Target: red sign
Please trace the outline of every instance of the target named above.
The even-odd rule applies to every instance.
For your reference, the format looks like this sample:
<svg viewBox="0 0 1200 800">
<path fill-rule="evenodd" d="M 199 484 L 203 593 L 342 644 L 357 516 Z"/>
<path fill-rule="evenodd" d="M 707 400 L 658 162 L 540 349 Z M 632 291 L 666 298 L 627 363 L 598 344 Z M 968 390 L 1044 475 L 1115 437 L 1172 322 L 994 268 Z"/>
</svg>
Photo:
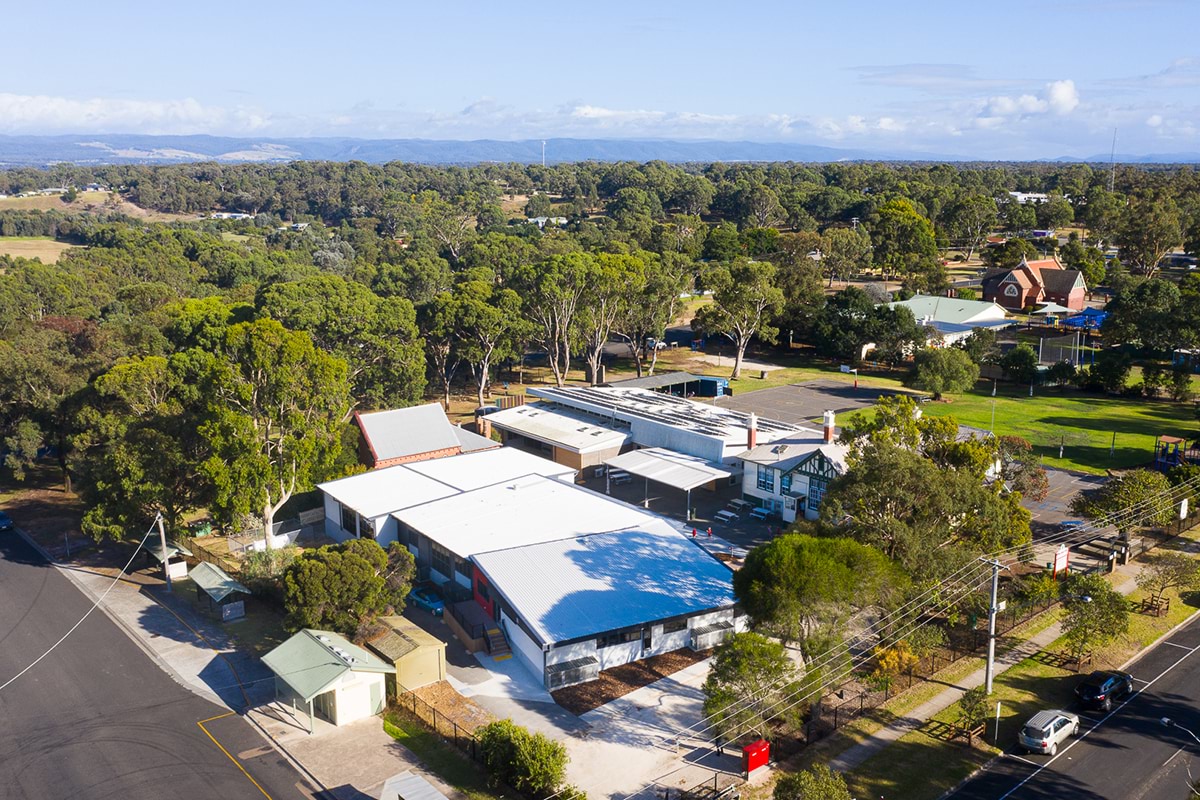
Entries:
<svg viewBox="0 0 1200 800">
<path fill-rule="evenodd" d="M 758 769 L 764 768 L 768 765 L 770 749 L 770 745 L 768 741 L 764 740 L 758 740 L 742 748 L 743 760 L 743 772 L 748 775 Z"/>
</svg>

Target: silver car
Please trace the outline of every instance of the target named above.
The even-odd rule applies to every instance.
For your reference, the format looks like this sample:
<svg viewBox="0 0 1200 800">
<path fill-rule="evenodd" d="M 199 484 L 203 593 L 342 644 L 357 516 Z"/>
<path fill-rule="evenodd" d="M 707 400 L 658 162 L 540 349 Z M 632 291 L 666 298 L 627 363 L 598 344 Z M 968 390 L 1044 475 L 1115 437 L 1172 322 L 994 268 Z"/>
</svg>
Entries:
<svg viewBox="0 0 1200 800">
<path fill-rule="evenodd" d="M 1018 735 L 1020 745 L 1030 752 L 1044 753 L 1053 756 L 1057 753 L 1059 744 L 1071 737 L 1077 735 L 1079 731 L 1080 721 L 1078 716 L 1062 710 L 1048 710 L 1039 712 L 1029 719 Z"/>
</svg>

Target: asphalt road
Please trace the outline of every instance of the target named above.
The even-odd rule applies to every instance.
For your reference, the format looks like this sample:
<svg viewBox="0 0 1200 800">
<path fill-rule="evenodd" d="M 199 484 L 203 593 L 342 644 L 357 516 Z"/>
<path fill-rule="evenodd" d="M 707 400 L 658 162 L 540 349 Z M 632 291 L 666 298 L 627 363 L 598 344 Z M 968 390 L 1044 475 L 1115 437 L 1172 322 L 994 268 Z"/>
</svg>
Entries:
<svg viewBox="0 0 1200 800">
<path fill-rule="evenodd" d="M 245 720 L 183 688 L 169 677 L 99 609 L 45 659 L 0 692 L 0 796 L 8 800 L 108 800 L 275 798 L 279 800 L 314 797 L 301 777 Z M 15 533 L 0 533 L 0 686 L 46 651 L 89 610 L 91 602 Z"/>
<path fill-rule="evenodd" d="M 1082 720 L 1080 735 L 1054 757 L 1026 754 L 1015 746 L 952 796 L 954 800 L 1028 800 L 1038 798 L 1149 800 L 1184 800 L 1192 795 L 1188 788 L 1189 771 L 1200 780 L 1200 744 L 1182 730 L 1164 728 L 1159 719 L 1169 717 L 1200 735 L 1200 620 L 1196 620 L 1139 659 L 1128 669 L 1136 680 L 1137 693 L 1107 715 L 1102 712 L 1077 710 Z"/>
</svg>

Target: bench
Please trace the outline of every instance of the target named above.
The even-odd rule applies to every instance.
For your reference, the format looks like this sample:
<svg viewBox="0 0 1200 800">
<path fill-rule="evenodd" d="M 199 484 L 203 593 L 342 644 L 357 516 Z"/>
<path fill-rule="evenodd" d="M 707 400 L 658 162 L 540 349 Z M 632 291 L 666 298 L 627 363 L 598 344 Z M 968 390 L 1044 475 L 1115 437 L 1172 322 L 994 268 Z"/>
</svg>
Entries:
<svg viewBox="0 0 1200 800">
<path fill-rule="evenodd" d="M 610 470 L 608 477 L 611 484 L 616 485 L 632 482 L 632 474 L 618 470 Z"/>
<path fill-rule="evenodd" d="M 738 515 L 728 510 L 722 509 L 724 510 L 719 511 L 714 515 L 714 519 L 719 522 L 728 524 L 738 519 Z"/>
<path fill-rule="evenodd" d="M 730 510 L 736 513 L 741 512 L 750 507 L 753 504 L 743 499 L 733 499 L 726 505 Z"/>
<path fill-rule="evenodd" d="M 749 512 L 749 516 L 758 520 L 766 520 L 774 513 L 772 509 L 763 507 L 757 507 Z"/>
</svg>

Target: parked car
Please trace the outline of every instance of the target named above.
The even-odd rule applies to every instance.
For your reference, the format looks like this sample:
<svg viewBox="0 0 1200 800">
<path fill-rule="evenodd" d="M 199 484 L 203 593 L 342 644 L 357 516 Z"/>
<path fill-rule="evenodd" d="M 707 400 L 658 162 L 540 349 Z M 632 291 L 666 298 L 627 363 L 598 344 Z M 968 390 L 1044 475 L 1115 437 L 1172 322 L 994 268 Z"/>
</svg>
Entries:
<svg viewBox="0 0 1200 800">
<path fill-rule="evenodd" d="M 1126 672 L 1103 670 L 1093 672 L 1078 685 L 1075 690 L 1076 697 L 1084 707 L 1101 709 L 1106 712 L 1112 709 L 1115 700 L 1130 695 L 1134 689 L 1132 676 Z"/>
<path fill-rule="evenodd" d="M 430 587 L 424 586 L 418 586 L 412 588 L 408 596 L 409 601 L 413 604 L 436 616 L 442 615 L 444 611 L 444 603 L 434 590 Z"/>
<path fill-rule="evenodd" d="M 14 524 L 11 518 L 4 512 L 0 510 L 0 531 L 8 531 L 14 529 Z"/>
<path fill-rule="evenodd" d="M 1030 752 L 1044 753 L 1053 756 L 1057 753 L 1059 744 L 1079 733 L 1079 717 L 1066 711 L 1058 710 L 1046 710 L 1039 712 L 1029 719 L 1018 735 L 1020 745 Z"/>
</svg>

